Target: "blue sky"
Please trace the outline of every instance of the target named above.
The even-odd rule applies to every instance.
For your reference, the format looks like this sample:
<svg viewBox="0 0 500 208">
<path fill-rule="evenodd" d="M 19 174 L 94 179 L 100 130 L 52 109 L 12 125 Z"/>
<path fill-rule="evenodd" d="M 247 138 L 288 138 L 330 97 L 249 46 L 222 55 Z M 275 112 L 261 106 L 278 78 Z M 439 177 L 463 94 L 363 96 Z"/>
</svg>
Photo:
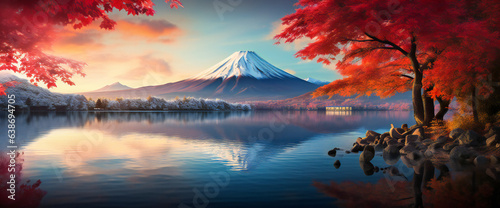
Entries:
<svg viewBox="0 0 500 208">
<path fill-rule="evenodd" d="M 78 92 L 92 90 L 117 81 L 132 87 L 138 87 L 148 85 L 154 85 L 177 81 L 193 76 L 207 68 L 212 66 L 236 51 L 245 50 L 255 51 L 263 58 L 272 64 L 301 78 L 311 77 L 317 79 L 331 81 L 340 77 L 335 71 L 331 70 L 334 66 L 327 67 L 314 61 L 307 62 L 293 56 L 307 41 L 302 41 L 296 44 L 286 45 L 275 45 L 276 40 L 271 39 L 280 29 L 280 19 L 284 16 L 294 12 L 296 1 L 288 0 L 276 0 L 272 1 L 258 0 L 182 0 L 184 8 L 172 9 L 162 0 L 155 1 L 156 16 L 128 16 L 122 12 L 115 12 L 109 15 L 119 23 L 114 31 L 101 31 L 96 27 L 91 26 L 82 30 L 75 31 L 70 28 L 66 28 L 54 46 L 54 54 L 86 62 L 88 65 L 85 70 L 87 74 L 86 78 L 74 77 L 76 86 L 70 86 L 60 83 L 54 91 L 65 92 Z"/>
</svg>

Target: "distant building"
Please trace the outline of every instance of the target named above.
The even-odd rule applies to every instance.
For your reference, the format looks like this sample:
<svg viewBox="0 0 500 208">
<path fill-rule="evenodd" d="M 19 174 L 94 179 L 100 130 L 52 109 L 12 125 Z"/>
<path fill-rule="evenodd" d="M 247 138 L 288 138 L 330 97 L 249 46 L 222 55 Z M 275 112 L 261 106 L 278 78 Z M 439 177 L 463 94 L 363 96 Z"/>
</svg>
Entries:
<svg viewBox="0 0 500 208">
<path fill-rule="evenodd" d="M 353 109 L 353 107 L 341 106 L 329 106 L 331 107 L 326 107 L 326 110 L 329 111 L 352 111 Z"/>
</svg>

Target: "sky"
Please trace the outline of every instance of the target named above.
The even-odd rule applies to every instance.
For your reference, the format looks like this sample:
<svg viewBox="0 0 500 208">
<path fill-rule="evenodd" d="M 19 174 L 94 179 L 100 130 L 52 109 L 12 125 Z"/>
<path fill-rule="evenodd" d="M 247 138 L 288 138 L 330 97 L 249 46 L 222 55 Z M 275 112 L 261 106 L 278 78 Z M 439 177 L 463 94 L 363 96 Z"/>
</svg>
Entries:
<svg viewBox="0 0 500 208">
<path fill-rule="evenodd" d="M 236 51 L 254 51 L 270 63 L 300 78 L 310 77 L 321 80 L 331 81 L 341 77 L 333 70 L 335 65 L 327 66 L 311 61 L 306 61 L 294 57 L 295 53 L 307 44 L 307 40 L 301 40 L 296 43 L 276 45 L 273 36 L 281 30 L 280 19 L 286 15 L 294 12 L 296 0 L 182 0 L 184 8 L 172 9 L 162 0 L 154 0 L 156 13 L 154 16 L 127 16 L 126 13 L 117 11 L 108 15 L 118 23 L 113 31 L 98 28 L 99 21 L 92 25 L 79 30 L 74 30 L 69 26 L 61 29 L 49 53 L 67 58 L 85 62 L 85 77 L 76 76 L 72 79 L 76 85 L 72 86 L 59 82 L 51 91 L 66 93 L 83 92 L 95 90 L 112 83 L 118 82 L 131 87 L 158 85 L 189 78 L 216 64 Z"/>
</svg>

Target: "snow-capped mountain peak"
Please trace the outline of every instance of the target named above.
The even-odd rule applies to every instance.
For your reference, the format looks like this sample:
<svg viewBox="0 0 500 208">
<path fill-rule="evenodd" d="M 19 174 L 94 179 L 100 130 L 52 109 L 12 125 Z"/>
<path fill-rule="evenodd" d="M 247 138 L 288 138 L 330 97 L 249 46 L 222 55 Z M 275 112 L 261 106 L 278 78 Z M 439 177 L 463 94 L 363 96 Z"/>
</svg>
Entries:
<svg viewBox="0 0 500 208">
<path fill-rule="evenodd" d="M 305 78 L 307 79 L 303 79 L 306 81 L 314 84 L 321 85 L 325 85 L 330 83 L 329 81 L 325 81 L 312 78 Z"/>
<path fill-rule="evenodd" d="M 252 51 L 239 51 L 234 53 L 222 61 L 199 74 L 193 77 L 192 79 L 219 79 L 217 78 L 227 79 L 233 77 L 252 77 L 258 79 L 269 79 L 298 78 L 276 67 L 263 59 L 254 52 Z"/>
</svg>

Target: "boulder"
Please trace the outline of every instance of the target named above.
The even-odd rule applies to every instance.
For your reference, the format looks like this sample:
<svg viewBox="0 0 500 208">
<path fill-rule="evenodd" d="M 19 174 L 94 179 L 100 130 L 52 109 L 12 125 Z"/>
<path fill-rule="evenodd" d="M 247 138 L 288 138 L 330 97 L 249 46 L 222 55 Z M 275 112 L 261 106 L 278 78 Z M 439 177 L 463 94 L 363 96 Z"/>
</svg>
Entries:
<svg viewBox="0 0 500 208">
<path fill-rule="evenodd" d="M 491 155 L 489 159 L 490 159 L 490 163 L 493 167 L 494 166 L 500 165 L 500 158 L 496 156 L 492 155 Z"/>
<path fill-rule="evenodd" d="M 369 176 L 374 174 L 374 169 L 375 169 L 373 164 L 370 162 L 364 162 L 360 161 L 360 163 L 359 163 L 361 168 L 365 174 L 365 175 Z"/>
<path fill-rule="evenodd" d="M 360 155 L 359 160 L 361 162 L 368 162 L 372 160 L 374 158 L 375 154 L 375 150 L 373 146 L 366 146 L 363 151 Z"/>
<path fill-rule="evenodd" d="M 399 152 L 401 153 L 399 154 L 408 154 L 414 151 L 416 151 L 416 148 L 414 146 L 410 145 L 408 145 L 404 146 L 403 148 L 401 148 Z"/>
<path fill-rule="evenodd" d="M 401 148 L 400 146 L 396 145 L 390 145 L 386 147 L 383 152 L 383 158 L 387 165 L 393 165 L 395 164 L 399 161 L 400 155 L 399 151 Z"/>
<path fill-rule="evenodd" d="M 368 136 L 362 139 L 365 140 L 369 142 L 370 143 L 374 142 L 376 138 L 375 136 Z"/>
<path fill-rule="evenodd" d="M 424 139 L 424 141 L 423 139 L 421 143 L 427 146 L 428 146 L 433 143 L 434 143 L 434 141 L 430 139 Z"/>
<path fill-rule="evenodd" d="M 423 156 L 420 151 L 413 151 L 406 155 L 407 158 L 414 161 L 417 161 L 423 158 Z"/>
<path fill-rule="evenodd" d="M 405 139 L 401 138 L 402 139 L 398 139 L 397 142 L 401 144 L 404 144 L 405 143 Z"/>
<path fill-rule="evenodd" d="M 448 141 L 448 137 L 444 136 L 441 136 L 437 138 L 435 142 L 440 144 L 444 144 Z"/>
<path fill-rule="evenodd" d="M 491 136 L 486 140 L 486 145 L 489 147 L 495 147 L 497 143 L 498 144 L 500 142 L 500 138 L 499 134 L 495 134 Z"/>
<path fill-rule="evenodd" d="M 453 142 L 450 143 L 448 143 L 443 146 L 443 150 L 447 151 L 448 152 L 449 152 L 455 147 L 459 145 Z"/>
<path fill-rule="evenodd" d="M 460 135 L 457 139 L 458 139 L 460 145 L 477 146 L 481 144 L 485 139 L 482 136 L 475 132 L 471 130 L 468 130 Z"/>
<path fill-rule="evenodd" d="M 328 151 L 328 155 L 332 157 L 335 157 L 336 155 L 336 151 L 337 153 L 336 149 L 331 149 L 333 150 Z"/>
<path fill-rule="evenodd" d="M 351 152 L 356 153 L 363 150 L 363 147 L 361 145 L 357 144 L 356 144 L 352 147 Z"/>
<path fill-rule="evenodd" d="M 397 145 L 398 143 L 399 142 L 395 139 L 388 139 L 385 143 L 385 145 L 389 146 L 390 145 Z"/>
<path fill-rule="evenodd" d="M 379 143 L 380 144 L 376 144 L 374 147 L 375 151 L 383 151 L 385 147 L 384 146 L 383 144 Z"/>
<path fill-rule="evenodd" d="M 339 169 L 339 168 L 341 165 L 340 161 L 338 160 L 337 159 L 334 163 L 334 167 L 337 169 Z"/>
<path fill-rule="evenodd" d="M 380 139 L 383 141 L 386 137 L 390 136 L 390 133 L 388 132 L 386 132 L 380 135 Z"/>
<path fill-rule="evenodd" d="M 457 129 L 454 129 L 450 132 L 449 137 L 453 139 L 457 139 L 458 137 L 464 133 L 465 133 L 465 130 L 464 130 L 460 128 L 455 128 Z"/>
<path fill-rule="evenodd" d="M 416 135 L 408 135 L 406 136 L 405 145 L 408 145 L 409 142 L 420 142 L 421 140 L 420 136 Z"/>
<path fill-rule="evenodd" d="M 475 156 L 476 154 L 475 152 L 464 146 L 457 146 L 452 149 L 450 153 L 450 159 L 455 160 L 464 160 Z"/>
<path fill-rule="evenodd" d="M 500 133 L 500 126 L 494 126 L 492 127 L 491 127 L 487 133 L 485 135 L 486 138 L 490 138 L 492 136 L 496 134 L 499 135 Z"/>
<path fill-rule="evenodd" d="M 360 144 L 359 143 L 364 139 L 360 137 L 359 137 L 356 139 L 356 143 Z"/>
<path fill-rule="evenodd" d="M 366 133 L 366 137 L 372 136 L 375 137 L 382 135 L 381 134 L 371 130 L 368 130 Z"/>
<path fill-rule="evenodd" d="M 406 124 L 402 124 L 401 129 L 403 129 L 404 132 L 405 130 L 405 132 L 409 130 L 408 125 Z"/>
<path fill-rule="evenodd" d="M 390 132 L 390 136 L 393 138 L 398 139 L 403 138 L 402 134 L 404 133 L 404 130 L 400 128 L 395 128 L 393 124 L 391 124 L 392 127 L 389 132 Z"/>
<path fill-rule="evenodd" d="M 488 166 L 490 164 L 490 160 L 484 156 L 482 155 L 477 156 L 474 160 L 474 164 L 477 166 L 475 167 L 483 167 L 483 168 Z"/>
<path fill-rule="evenodd" d="M 425 137 L 424 131 L 423 128 L 419 127 L 418 127 L 413 131 L 412 135 L 417 135 L 423 138 Z"/>
</svg>

